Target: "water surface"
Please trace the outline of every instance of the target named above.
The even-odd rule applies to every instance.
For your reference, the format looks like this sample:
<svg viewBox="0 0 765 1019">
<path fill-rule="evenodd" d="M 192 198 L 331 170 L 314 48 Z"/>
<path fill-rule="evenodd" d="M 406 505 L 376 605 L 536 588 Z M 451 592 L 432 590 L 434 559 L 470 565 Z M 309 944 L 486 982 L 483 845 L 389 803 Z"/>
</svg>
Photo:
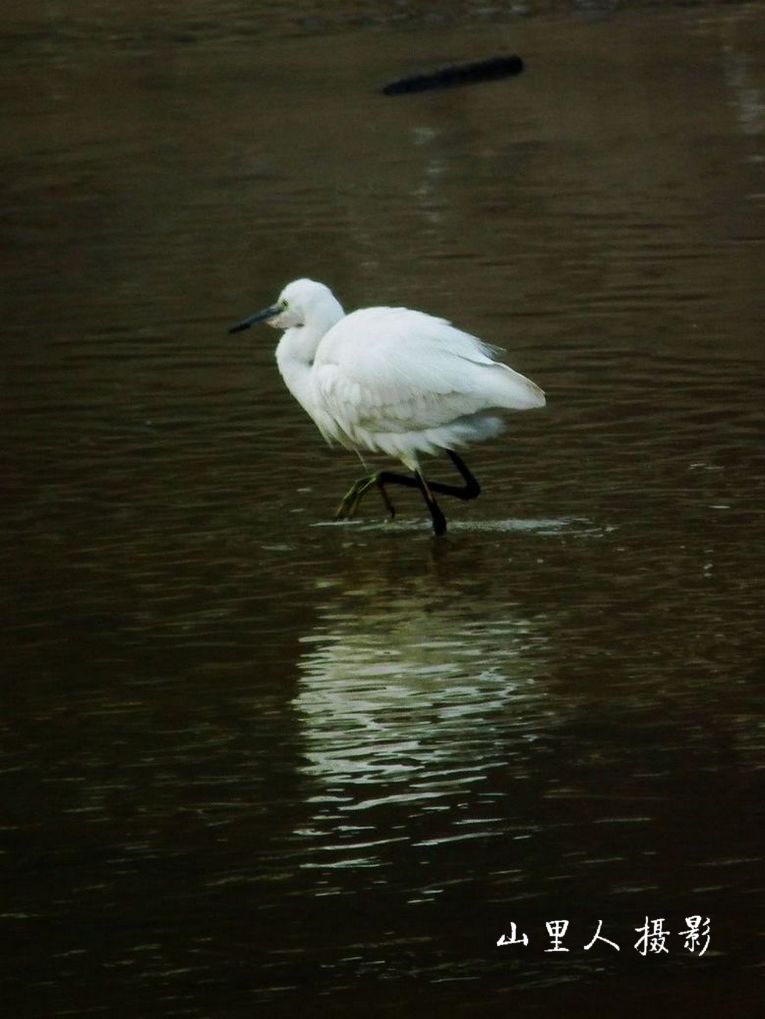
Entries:
<svg viewBox="0 0 765 1019">
<path fill-rule="evenodd" d="M 762 339 L 764 98 L 762 9 L 755 4 L 455 6 L 437 15 L 419 5 L 210 5 L 110 7 L 80 0 L 73 6 L 13 5 L 3 47 L 3 322 L 5 660 L 2 721 L 4 1002 L 13 1016 L 333 1014 L 597 1014 L 750 1015 L 758 1010 L 762 972 L 763 566 Z M 451 530 L 437 542 L 415 493 L 401 493 L 394 524 L 370 495 L 356 521 L 334 525 L 331 513 L 359 465 L 326 447 L 279 381 L 269 329 L 228 337 L 224 329 L 302 274 L 325 280 L 349 307 L 392 302 L 436 312 L 508 350 L 508 360 L 547 389 L 548 410 L 515 418 L 508 434 L 467 458 L 485 488 L 477 503 L 447 507 Z M 392 99 L 378 92 L 387 80 L 501 52 L 520 52 L 528 70 L 513 81 Z M 683 947 L 687 916 L 710 918 L 711 942 L 703 958 Z M 640 956 L 638 927 L 663 917 L 669 952 Z M 551 954 L 546 922 L 567 918 L 566 953 Z M 530 944 L 496 947 L 513 922 Z M 600 920 L 610 941 L 586 948 Z"/>
</svg>

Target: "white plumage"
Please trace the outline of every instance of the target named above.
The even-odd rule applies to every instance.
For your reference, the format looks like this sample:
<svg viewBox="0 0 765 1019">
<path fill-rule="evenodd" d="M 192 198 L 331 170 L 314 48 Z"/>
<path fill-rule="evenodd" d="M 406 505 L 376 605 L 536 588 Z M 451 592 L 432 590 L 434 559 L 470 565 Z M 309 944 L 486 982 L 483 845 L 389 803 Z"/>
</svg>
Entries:
<svg viewBox="0 0 765 1019">
<path fill-rule="evenodd" d="M 412 309 L 385 307 L 366 308 L 347 315 L 327 286 L 302 278 L 286 285 L 275 304 L 231 328 L 236 332 L 262 320 L 284 331 L 276 350 L 277 365 L 289 390 L 312 418 L 326 440 L 352 450 L 380 452 L 401 460 L 414 473 L 433 515 L 433 490 L 456 496 L 452 486 L 427 484 L 420 474 L 419 455 L 447 450 L 466 480 L 456 449 L 498 434 L 504 426 L 502 411 L 531 409 L 545 406 L 544 393 L 535 383 L 493 358 L 494 349 L 477 338 L 453 327 L 449 322 Z M 384 473 L 364 479 L 367 487 L 389 483 L 412 484 L 411 480 Z M 357 493 L 351 507 L 344 507 L 352 513 L 361 495 Z"/>
</svg>

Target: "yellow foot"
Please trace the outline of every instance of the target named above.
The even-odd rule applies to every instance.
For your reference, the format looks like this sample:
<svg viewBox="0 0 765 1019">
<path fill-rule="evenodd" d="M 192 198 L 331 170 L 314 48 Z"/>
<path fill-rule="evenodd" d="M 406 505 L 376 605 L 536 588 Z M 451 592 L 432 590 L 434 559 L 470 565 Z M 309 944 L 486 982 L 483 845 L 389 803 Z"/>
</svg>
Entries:
<svg viewBox="0 0 765 1019">
<path fill-rule="evenodd" d="M 395 515 L 395 509 L 389 498 L 381 480 L 383 472 L 378 472 L 358 480 L 353 484 L 341 501 L 335 513 L 335 520 L 353 518 L 364 495 L 373 487 L 377 487 L 380 493 L 387 510 L 392 519 Z"/>
</svg>

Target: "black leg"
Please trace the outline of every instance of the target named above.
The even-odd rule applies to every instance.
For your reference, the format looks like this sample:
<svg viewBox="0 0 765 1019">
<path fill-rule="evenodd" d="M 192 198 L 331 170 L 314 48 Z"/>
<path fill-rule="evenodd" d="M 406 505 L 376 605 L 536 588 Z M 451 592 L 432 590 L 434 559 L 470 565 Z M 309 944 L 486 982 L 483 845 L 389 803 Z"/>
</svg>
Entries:
<svg viewBox="0 0 765 1019">
<path fill-rule="evenodd" d="M 335 515 L 337 519 L 353 516 L 362 498 L 371 487 L 376 486 L 380 492 L 391 518 L 395 517 L 395 509 L 386 491 L 386 485 L 398 485 L 403 487 L 418 488 L 422 492 L 431 513 L 436 533 L 441 535 L 446 529 L 446 522 L 443 513 L 435 502 L 433 493 L 447 495 L 465 501 L 477 498 L 481 491 L 480 485 L 460 456 L 452 450 L 447 450 L 448 455 L 465 482 L 464 487 L 435 481 L 425 482 L 424 477 L 418 472 L 411 476 L 388 471 L 380 471 L 356 481 L 340 503 Z"/>
<path fill-rule="evenodd" d="M 466 501 L 477 498 L 481 494 L 481 489 L 477 480 L 472 474 L 465 463 L 455 451 L 447 450 L 448 455 L 466 483 L 463 488 L 452 486 L 441 485 L 437 487 L 431 482 L 430 488 L 444 494 L 448 494 Z"/>
<path fill-rule="evenodd" d="M 380 471 L 357 480 L 342 499 L 335 513 L 335 519 L 342 519 L 352 517 L 355 513 L 362 498 L 371 487 L 377 486 L 391 519 L 395 517 L 396 510 L 385 488 L 386 484 L 398 484 L 410 487 L 418 487 L 417 483 L 414 478 L 385 471 Z"/>
<path fill-rule="evenodd" d="M 428 507 L 432 519 L 434 532 L 436 536 L 440 536 L 446 533 L 447 528 L 446 519 L 435 500 L 432 494 L 431 488 L 419 471 L 415 471 L 415 477 Z"/>
</svg>

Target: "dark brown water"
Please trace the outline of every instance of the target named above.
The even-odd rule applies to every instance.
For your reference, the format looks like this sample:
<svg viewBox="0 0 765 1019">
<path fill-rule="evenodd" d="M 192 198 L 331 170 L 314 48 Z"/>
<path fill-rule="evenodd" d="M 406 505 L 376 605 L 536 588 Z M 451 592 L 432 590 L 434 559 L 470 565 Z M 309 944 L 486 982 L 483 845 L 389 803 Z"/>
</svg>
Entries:
<svg viewBox="0 0 765 1019">
<path fill-rule="evenodd" d="M 2 315 L 4 654 L 0 773 L 4 1011 L 7 1016 L 498 1015 L 752 1016 L 761 1010 L 763 954 L 763 507 L 762 284 L 765 265 L 765 20 L 760 4 L 650 5 L 631 11 L 618 4 L 435 5 L 197 3 L 116 5 L 11 3 L 2 40 Z M 419 500 L 405 492 L 392 526 L 371 497 L 356 522 L 335 526 L 331 512 L 359 466 L 323 442 L 277 378 L 270 330 L 227 337 L 224 328 L 303 274 L 327 281 L 349 307 L 394 302 L 441 314 L 507 349 L 509 361 L 548 390 L 548 410 L 515 418 L 511 432 L 468 457 L 486 492 L 471 506 L 449 506 L 450 533 L 435 542 Z M 528 71 L 513 81 L 393 99 L 378 94 L 385 81 L 502 52 L 521 53 Z M 693 915 L 710 919 L 711 942 L 703 957 L 686 949 L 682 932 Z M 669 933 L 665 953 L 638 952 L 639 927 L 658 918 Z M 567 952 L 551 953 L 546 923 L 565 919 Z M 529 945 L 496 946 L 514 922 Z"/>
</svg>

